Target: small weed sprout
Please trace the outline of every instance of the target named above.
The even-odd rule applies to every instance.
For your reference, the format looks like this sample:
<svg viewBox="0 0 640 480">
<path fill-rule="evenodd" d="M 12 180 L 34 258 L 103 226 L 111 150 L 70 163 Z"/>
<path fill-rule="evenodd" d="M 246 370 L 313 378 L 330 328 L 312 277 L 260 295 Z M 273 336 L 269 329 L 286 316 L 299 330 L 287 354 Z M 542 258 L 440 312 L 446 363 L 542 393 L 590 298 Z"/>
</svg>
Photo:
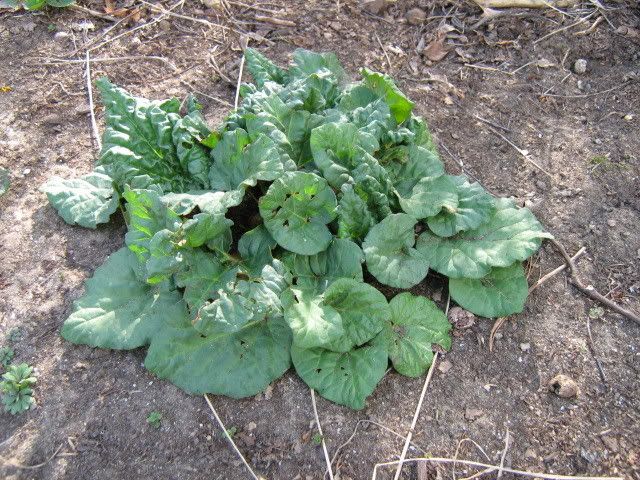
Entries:
<svg viewBox="0 0 640 480">
<path fill-rule="evenodd" d="M 0 392 L 2 392 L 2 401 L 5 411 L 14 415 L 30 409 L 35 403 L 32 387 L 36 382 L 36 378 L 32 374 L 34 368 L 23 362 L 22 364 L 9 366 L 8 370 L 2 377 L 3 381 L 0 381 Z"/>
</svg>

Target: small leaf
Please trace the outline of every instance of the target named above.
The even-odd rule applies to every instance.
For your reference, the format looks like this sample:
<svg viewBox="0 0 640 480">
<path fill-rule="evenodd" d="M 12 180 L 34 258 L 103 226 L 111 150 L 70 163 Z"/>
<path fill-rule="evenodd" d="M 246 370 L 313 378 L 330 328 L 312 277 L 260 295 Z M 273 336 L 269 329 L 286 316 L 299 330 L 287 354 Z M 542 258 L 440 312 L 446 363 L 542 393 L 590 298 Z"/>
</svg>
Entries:
<svg viewBox="0 0 640 480">
<path fill-rule="evenodd" d="M 256 84 L 259 88 L 263 88 L 266 82 L 274 82 L 280 84 L 285 84 L 287 77 L 287 72 L 274 64 L 258 51 L 252 48 L 246 48 L 244 52 L 247 65 L 247 68 L 251 74 Z"/>
<path fill-rule="evenodd" d="M 415 240 L 414 228 L 417 222 L 414 218 L 406 214 L 392 214 L 371 229 L 363 243 L 363 247 L 368 271 L 381 283 L 397 288 L 410 288 L 424 279 L 429 269 L 429 262 L 414 248 Z"/>
<path fill-rule="evenodd" d="M 417 377 L 425 373 L 431 364 L 433 359 L 432 344 L 438 344 L 448 350 L 451 346 L 451 339 L 448 333 L 451 329 L 451 325 L 442 311 L 437 307 L 435 303 L 423 297 L 415 296 L 408 292 L 404 292 L 395 296 L 389 303 L 391 314 L 391 323 L 386 325 L 382 334 L 376 337 L 376 341 L 384 342 L 389 351 L 389 356 L 395 369 L 404 376 Z"/>
<path fill-rule="evenodd" d="M 168 193 L 160 197 L 161 202 L 175 213 L 182 216 L 190 214 L 196 208 L 205 213 L 217 214 L 218 213 L 225 214 L 229 208 L 240 204 L 244 196 L 244 192 L 240 190 L 232 190 L 227 192 L 191 191 L 184 193 Z"/>
<path fill-rule="evenodd" d="M 477 183 L 470 183 L 466 177 L 462 176 L 454 176 L 450 179 L 455 183 L 458 196 L 458 206 L 452 209 L 446 209 L 426 221 L 432 232 L 441 237 L 450 237 L 462 231 L 476 228 L 488 220 L 493 212 L 494 206 L 494 197 L 485 191 L 483 187 Z"/>
<path fill-rule="evenodd" d="M 528 285 L 521 262 L 517 262 L 508 267 L 500 268 L 494 268 L 484 277 L 479 279 L 459 278 L 449 278 L 449 289 L 452 299 L 465 309 L 477 315 L 489 318 L 500 317 L 522 312 L 528 293 Z"/>
<path fill-rule="evenodd" d="M 475 229 L 462 232 L 451 238 L 440 238 L 429 232 L 422 233 L 418 240 L 417 248 L 434 270 L 451 278 L 481 278 L 488 274 L 492 267 L 506 267 L 517 261 L 524 261 L 539 249 L 543 238 L 553 238 L 550 234 L 544 231 L 542 226 L 528 209 L 517 207 L 512 199 L 496 199 L 496 209 L 489 220 Z"/>
<path fill-rule="evenodd" d="M 342 238 L 350 238 L 361 242 L 375 223 L 371 213 L 366 203 L 354 190 L 353 185 L 349 184 L 342 185 L 342 194 L 339 202 L 338 211 L 338 236 Z"/>
<path fill-rule="evenodd" d="M 304 255 L 313 255 L 326 249 L 331 241 L 332 235 L 327 226 L 335 217 L 336 201 L 335 195 L 324 179 L 312 173 L 295 172 L 285 174 L 276 180 L 269 188 L 267 192 L 259 201 L 259 209 L 266 228 L 279 245 L 290 251 Z"/>
<path fill-rule="evenodd" d="M 331 53 L 317 53 L 303 49 L 297 49 L 293 55 L 293 65 L 289 72 L 293 77 L 303 78 L 315 74 L 320 74 L 327 71 L 338 83 L 345 77 L 345 73 L 335 54 Z"/>
<path fill-rule="evenodd" d="M 388 357 L 386 349 L 382 345 L 374 346 L 367 345 L 344 353 L 334 352 L 320 348 L 308 349 L 299 348 L 294 345 L 291 349 L 291 355 L 297 373 L 309 387 L 317 391 L 320 395 L 329 400 L 356 410 L 364 408 L 366 398 L 373 393 L 374 389 L 385 373 L 388 363 Z"/>
<path fill-rule="evenodd" d="M 67 223 L 95 229 L 98 224 L 108 222 L 111 214 L 117 210 L 119 203 L 119 196 L 114 188 L 112 179 L 104 173 L 103 169 L 99 167 L 95 171 L 80 178 L 67 180 L 54 176 L 41 187 L 41 191 L 47 194 L 49 201 Z"/>
<path fill-rule="evenodd" d="M 400 91 L 391 78 L 385 75 L 364 68 L 360 71 L 364 78 L 365 85 L 374 91 L 380 98 L 384 98 L 389 107 L 392 114 L 399 125 L 410 117 L 414 104 Z"/>
<path fill-rule="evenodd" d="M 252 274 L 259 275 L 265 265 L 271 264 L 273 260 L 272 251 L 277 244 L 263 225 L 257 227 L 244 233 L 240 238 L 238 245 L 238 251 L 244 261 L 246 266 Z"/>
<path fill-rule="evenodd" d="M 411 146 L 409 147 L 401 146 L 397 148 L 390 162 L 385 163 L 385 167 L 388 171 L 395 188 L 399 191 L 408 194 L 414 188 L 416 184 L 422 180 L 434 179 L 443 175 L 445 172 L 443 164 L 436 155 L 427 149 L 419 146 Z"/>
</svg>

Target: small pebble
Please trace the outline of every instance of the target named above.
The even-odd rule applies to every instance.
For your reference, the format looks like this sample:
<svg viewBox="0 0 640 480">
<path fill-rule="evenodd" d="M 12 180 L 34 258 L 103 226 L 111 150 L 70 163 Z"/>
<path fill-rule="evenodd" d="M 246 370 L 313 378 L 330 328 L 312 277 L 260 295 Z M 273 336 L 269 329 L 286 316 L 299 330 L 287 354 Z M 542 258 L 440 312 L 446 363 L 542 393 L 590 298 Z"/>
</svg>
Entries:
<svg viewBox="0 0 640 480">
<path fill-rule="evenodd" d="M 62 41 L 68 39 L 70 36 L 71 35 L 67 32 L 61 31 L 55 33 L 54 38 L 55 41 Z"/>
<path fill-rule="evenodd" d="M 573 65 L 573 69 L 576 74 L 582 74 L 586 73 L 587 67 L 587 60 L 583 59 L 577 59 Z"/>
<path fill-rule="evenodd" d="M 544 181 L 538 180 L 535 183 L 536 186 L 539 190 L 544 191 L 547 189 L 547 185 Z"/>
<path fill-rule="evenodd" d="M 571 378 L 563 374 L 559 374 L 552 378 L 548 385 L 549 385 L 549 390 L 557 395 L 562 398 L 570 398 L 575 397 L 578 393 L 578 387 L 576 382 Z"/>
<path fill-rule="evenodd" d="M 31 173 L 31 169 L 29 168 L 27 168 L 22 171 L 24 172 L 22 172 L 24 176 L 29 175 L 27 174 Z"/>
<path fill-rule="evenodd" d="M 616 225 L 616 221 L 614 219 L 610 219 L 607 221 L 607 225 L 610 227 L 615 227 Z"/>
<path fill-rule="evenodd" d="M 520 349 L 524 352 L 528 352 L 529 351 L 531 347 L 530 343 L 521 343 L 520 345 Z"/>
</svg>

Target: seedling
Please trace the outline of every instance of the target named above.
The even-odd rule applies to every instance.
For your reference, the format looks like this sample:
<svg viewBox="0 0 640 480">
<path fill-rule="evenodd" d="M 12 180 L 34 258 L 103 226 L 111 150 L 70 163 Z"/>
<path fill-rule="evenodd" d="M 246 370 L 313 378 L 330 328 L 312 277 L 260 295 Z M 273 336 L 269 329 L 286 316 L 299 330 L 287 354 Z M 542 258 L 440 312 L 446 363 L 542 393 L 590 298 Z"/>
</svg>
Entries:
<svg viewBox="0 0 640 480">
<path fill-rule="evenodd" d="M 522 311 L 528 290 L 522 263 L 539 249 L 543 238 L 550 238 L 531 212 L 510 199 L 496 198 L 466 177 L 447 175 L 425 121 L 412 113 L 414 105 L 386 75 L 362 69 L 362 80 L 350 84 L 335 55 L 297 50 L 288 69 L 278 67 L 255 50 L 246 49 L 246 64 L 256 83 L 240 87 L 241 103 L 215 131 L 208 127 L 195 100 L 187 99 L 185 115 L 180 115 L 180 100 L 151 101 L 135 97 L 104 79 L 97 81 L 105 108 L 106 128 L 99 165 L 89 174 L 71 180 L 54 177 L 42 187 L 52 205 L 69 224 L 95 228 L 123 208 L 127 223 L 126 246 L 112 254 L 95 272 L 62 329 L 62 336 L 72 342 L 113 349 L 131 349 L 149 345 L 145 367 L 193 394 L 214 393 L 238 398 L 257 395 L 292 366 L 303 380 L 326 399 L 360 410 L 391 363 L 398 372 L 413 377 L 424 375 L 433 359 L 432 345 L 445 350 L 451 348 L 450 323 L 434 301 L 405 292 L 389 300 L 377 289 L 381 284 L 407 290 L 423 281 L 431 269 L 449 278 L 450 297 L 470 312 L 489 317 L 502 317 Z M 365 284 L 363 267 L 377 281 Z"/>
<path fill-rule="evenodd" d="M 25 363 L 18 365 L 10 365 L 7 372 L 2 375 L 2 381 L 0 381 L 0 392 L 2 392 L 2 401 L 5 411 L 15 415 L 29 409 L 35 405 L 35 400 L 32 395 L 33 395 L 32 385 L 36 384 L 36 378 L 32 376 L 33 368 Z"/>
<path fill-rule="evenodd" d="M 161 413 L 157 411 L 151 411 L 147 417 L 147 423 L 158 430 L 161 426 L 161 421 L 163 417 Z"/>
<path fill-rule="evenodd" d="M 14 350 L 9 347 L 1 347 L 0 350 L 0 364 L 3 368 L 7 368 L 11 362 L 14 356 Z"/>
</svg>

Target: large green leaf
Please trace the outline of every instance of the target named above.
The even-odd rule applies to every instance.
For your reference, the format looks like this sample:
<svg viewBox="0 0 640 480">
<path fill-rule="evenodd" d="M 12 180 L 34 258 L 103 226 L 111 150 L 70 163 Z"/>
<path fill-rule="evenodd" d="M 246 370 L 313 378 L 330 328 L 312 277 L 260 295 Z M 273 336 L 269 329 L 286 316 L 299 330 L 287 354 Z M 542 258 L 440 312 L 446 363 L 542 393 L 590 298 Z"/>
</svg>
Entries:
<svg viewBox="0 0 640 480">
<path fill-rule="evenodd" d="M 185 391 L 196 394 L 210 393 L 229 396 L 235 398 L 250 397 L 262 391 L 273 381 L 283 375 L 290 365 L 290 355 L 291 335 L 290 330 L 282 318 L 276 318 L 265 321 L 251 322 L 237 332 L 220 334 L 211 336 L 204 336 L 194 329 L 188 320 L 172 322 L 153 339 L 145 361 L 145 366 L 160 378 L 169 380 Z"/>
<path fill-rule="evenodd" d="M 100 166 L 95 171 L 76 179 L 64 179 L 54 176 L 39 189 L 47 194 L 49 201 L 66 222 L 72 225 L 76 224 L 88 228 L 96 228 L 98 224 L 108 222 L 111 214 L 117 210 L 119 203 L 119 196 L 113 186 L 113 181 L 110 176 L 106 175 Z"/>
<path fill-rule="evenodd" d="M 308 349 L 297 348 L 294 344 L 291 348 L 291 355 L 296 371 L 306 384 L 325 398 L 336 403 L 358 410 L 364 408 L 366 399 L 373 391 L 384 375 L 388 364 L 388 357 L 386 349 L 381 345 L 373 346 L 367 345 L 345 353 L 334 352 L 320 348 Z"/>
<path fill-rule="evenodd" d="M 517 207 L 512 199 L 496 199 L 496 210 L 487 222 L 472 230 L 467 230 L 449 238 L 440 238 L 430 232 L 423 232 L 418 239 L 417 248 L 434 270 L 451 278 L 481 278 L 488 274 L 492 267 L 506 267 L 517 261 L 524 261 L 539 249 L 543 238 L 553 238 L 550 234 L 544 231 L 542 226 L 528 209 Z"/>
<path fill-rule="evenodd" d="M 337 280 L 329 286 L 324 295 L 324 305 L 329 306 L 341 315 L 344 335 L 324 346 L 331 351 L 345 352 L 370 340 L 383 329 L 385 323 L 389 321 L 391 315 L 388 304 L 384 295 L 371 285 L 356 280 L 344 278 Z"/>
<path fill-rule="evenodd" d="M 449 279 L 449 290 L 452 299 L 465 309 L 481 316 L 490 318 L 501 317 L 522 312 L 528 293 L 528 285 L 521 262 L 517 262 L 510 266 L 503 268 L 493 268 L 486 276 L 479 279 L 453 278 Z"/>
<path fill-rule="evenodd" d="M 277 244 L 263 225 L 259 226 L 244 233 L 240 238 L 238 242 L 238 251 L 242 258 L 247 269 L 254 275 L 259 275 L 265 265 L 271 264 L 273 260 L 272 251 Z"/>
<path fill-rule="evenodd" d="M 259 201 L 259 210 L 268 231 L 280 246 L 295 253 L 306 255 L 313 255 L 327 248 L 333 236 L 326 225 L 335 218 L 336 200 L 335 195 L 324 179 L 312 173 L 295 172 L 285 174 L 276 180 L 269 188 L 267 192 Z"/>
<path fill-rule="evenodd" d="M 458 204 L 458 196 L 455 185 L 448 175 L 444 175 L 432 179 L 428 178 L 419 181 L 410 192 L 398 192 L 399 201 L 403 211 L 418 219 L 434 216 L 444 209 L 446 211 L 451 212 L 455 210 Z"/>
<path fill-rule="evenodd" d="M 364 78 L 364 84 L 376 93 L 379 97 L 384 98 L 390 109 L 397 123 L 400 124 L 409 118 L 414 105 L 398 88 L 390 77 L 364 68 L 360 71 Z"/>
<path fill-rule="evenodd" d="M 359 246 L 350 240 L 335 238 L 326 250 L 311 256 L 288 253 L 282 256 L 282 260 L 292 274 L 295 287 L 304 290 L 311 290 L 319 293 L 324 292 L 329 285 L 340 278 L 350 278 L 361 281 L 363 280 L 362 263 L 364 259 L 363 253 Z"/>
<path fill-rule="evenodd" d="M 342 318 L 338 312 L 329 305 L 325 305 L 323 296 L 310 291 L 299 290 L 292 288 L 284 293 L 282 300 L 284 311 L 284 317 L 293 333 L 293 344 L 301 348 L 311 348 L 325 345 L 344 335 L 344 330 Z"/>
<path fill-rule="evenodd" d="M 381 283 L 397 288 L 410 288 L 424 279 L 428 272 L 429 262 L 414 248 L 416 219 L 406 214 L 392 214 L 371 229 L 363 243 L 363 248 L 368 271 Z"/>
<path fill-rule="evenodd" d="M 111 84 L 106 78 L 101 78 L 96 83 L 101 93 L 106 109 L 105 119 L 106 127 L 103 137 L 103 144 L 99 163 L 104 166 L 120 188 L 137 176 L 148 175 L 158 185 L 166 191 L 183 191 L 194 185 L 181 167 L 172 138 L 173 127 L 178 118 L 179 102 L 174 99 L 167 101 L 151 101 L 133 96 L 124 90 Z"/>
<path fill-rule="evenodd" d="M 479 183 L 470 183 L 466 177 L 462 176 L 452 176 L 451 179 L 456 186 L 458 197 L 458 205 L 454 208 L 446 208 L 435 216 L 427 220 L 427 223 L 432 232 L 441 237 L 450 237 L 461 231 L 476 228 L 489 219 L 493 211 L 494 205 L 494 197 L 484 190 L 484 189 Z"/>
<path fill-rule="evenodd" d="M 384 164 L 396 189 L 400 192 L 407 194 L 412 191 L 415 185 L 422 180 L 434 179 L 441 176 L 445 173 L 443 163 L 439 160 L 437 156 L 425 148 L 416 145 L 407 147 L 403 146 L 395 147 L 392 151 L 387 153 L 390 157 Z"/>
<path fill-rule="evenodd" d="M 226 213 L 229 208 L 240 204 L 244 196 L 243 190 L 233 190 L 226 192 L 219 192 L 201 191 L 191 191 L 183 193 L 168 193 L 159 198 L 170 210 L 179 215 L 189 215 L 197 208 L 202 212 L 211 214 Z"/>
<path fill-rule="evenodd" d="M 204 121 L 200 112 L 196 109 L 184 117 L 176 121 L 172 131 L 172 139 L 176 149 L 176 153 L 183 170 L 191 175 L 201 188 L 207 188 L 209 185 L 208 174 L 210 168 L 211 160 L 208 150 L 201 142 L 211 136 L 211 131 Z"/>
<path fill-rule="evenodd" d="M 281 176 L 284 170 L 274 142 L 266 136 L 261 134 L 252 142 L 248 133 L 241 128 L 225 133 L 212 151 L 214 161 L 209 173 L 209 180 L 213 190 L 226 191 L 234 190 L 242 186 L 255 186 L 258 180 L 271 181 Z"/>
<path fill-rule="evenodd" d="M 448 333 L 452 328 L 445 314 L 439 309 L 435 303 L 425 297 L 415 296 L 408 292 L 404 292 L 395 296 L 389 303 L 391 314 L 391 323 L 386 324 L 383 332 L 376 338 L 376 342 L 382 342 L 388 349 L 390 359 L 397 372 L 410 377 L 417 377 L 425 373 L 431 364 L 433 359 L 432 344 L 437 344 L 446 349 L 451 348 L 451 338 Z"/>
<path fill-rule="evenodd" d="M 178 292 L 150 286 L 138 280 L 136 275 L 137 261 L 134 254 L 124 247 L 108 257 L 104 264 L 95 271 L 93 277 L 86 282 L 85 294 L 75 302 L 73 311 L 63 325 L 62 336 L 69 341 L 103 348 L 120 349 L 131 349 L 146 345 L 157 335 L 161 333 L 168 322 L 184 320 L 187 316 L 186 308 Z"/>
<path fill-rule="evenodd" d="M 329 52 L 325 53 L 318 53 L 303 49 L 298 49 L 294 52 L 293 59 L 293 64 L 288 73 L 296 78 L 304 78 L 310 75 L 317 74 L 321 74 L 327 71 L 338 83 L 345 77 L 345 73 L 335 54 Z"/>
</svg>

